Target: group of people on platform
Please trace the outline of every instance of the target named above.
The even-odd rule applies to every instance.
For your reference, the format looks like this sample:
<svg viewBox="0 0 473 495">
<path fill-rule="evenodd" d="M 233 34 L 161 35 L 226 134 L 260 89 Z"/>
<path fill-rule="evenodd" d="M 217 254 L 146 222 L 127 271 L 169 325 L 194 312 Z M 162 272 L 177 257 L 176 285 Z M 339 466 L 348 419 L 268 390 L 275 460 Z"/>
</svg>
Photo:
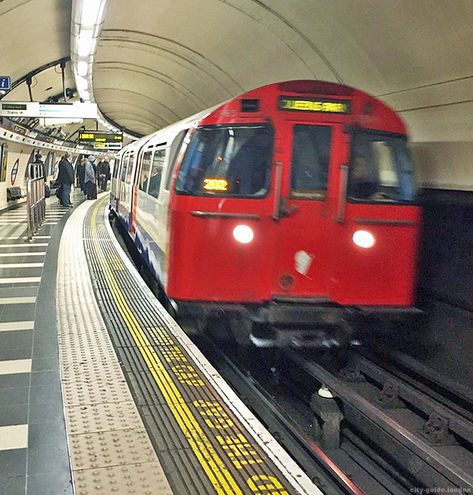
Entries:
<svg viewBox="0 0 473 495">
<path fill-rule="evenodd" d="M 70 193 L 72 184 L 74 184 L 74 179 L 77 178 L 78 185 L 81 190 L 87 197 L 87 199 L 97 199 L 97 184 L 101 191 L 106 191 L 108 181 L 110 178 L 110 165 L 106 156 L 97 165 L 95 156 L 91 155 L 87 158 L 83 157 L 77 163 L 75 173 L 73 168 L 70 153 L 65 153 L 59 163 L 58 169 L 57 184 L 60 189 L 58 197 L 62 206 L 67 207 L 72 206 L 70 199 Z"/>
</svg>

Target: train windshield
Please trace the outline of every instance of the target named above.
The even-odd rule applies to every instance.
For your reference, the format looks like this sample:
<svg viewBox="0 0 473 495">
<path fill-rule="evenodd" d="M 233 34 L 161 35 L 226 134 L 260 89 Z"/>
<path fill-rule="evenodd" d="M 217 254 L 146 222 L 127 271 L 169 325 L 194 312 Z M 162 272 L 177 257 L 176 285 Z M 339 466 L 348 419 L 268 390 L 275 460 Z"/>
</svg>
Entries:
<svg viewBox="0 0 473 495">
<path fill-rule="evenodd" d="M 269 187 L 273 140 L 273 133 L 271 128 L 265 124 L 255 126 L 215 127 L 201 128 L 196 131 L 189 144 L 181 166 L 176 185 L 176 191 L 181 194 L 198 195 L 208 195 L 254 197 L 264 197 L 268 191 Z"/>
<path fill-rule="evenodd" d="M 363 202 L 411 202 L 415 200 L 416 193 L 414 171 L 406 140 L 400 137 L 371 132 L 359 132 L 354 135 L 352 150 L 352 156 L 349 169 L 348 190 L 348 197 L 353 200 Z"/>
</svg>

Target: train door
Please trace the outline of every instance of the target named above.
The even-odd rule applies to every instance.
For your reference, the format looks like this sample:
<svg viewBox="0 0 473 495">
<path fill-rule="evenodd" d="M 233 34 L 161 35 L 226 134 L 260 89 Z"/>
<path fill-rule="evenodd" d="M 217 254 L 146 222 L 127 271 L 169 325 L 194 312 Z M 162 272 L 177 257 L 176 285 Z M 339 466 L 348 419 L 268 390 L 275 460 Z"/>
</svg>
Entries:
<svg viewBox="0 0 473 495">
<path fill-rule="evenodd" d="M 129 162 L 129 157 L 130 155 L 128 151 L 123 157 L 120 170 L 120 174 L 118 178 L 118 202 L 117 200 L 118 208 L 118 213 L 120 217 L 125 218 L 127 217 L 127 213 L 124 207 L 124 203 L 126 202 L 126 187 L 125 181 L 126 183 L 127 170 Z"/>
<path fill-rule="evenodd" d="M 414 205 L 415 193 L 413 168 L 406 141 L 403 137 L 376 131 L 366 131 L 358 130 L 352 137 L 350 158 L 337 170 L 338 176 L 334 183 L 337 200 L 336 212 L 330 223 L 329 249 L 331 254 L 329 267 L 328 292 L 331 300 L 344 305 L 385 306 L 407 306 L 413 304 L 413 294 L 417 246 L 417 235 L 420 218 L 419 209 Z"/>
<path fill-rule="evenodd" d="M 151 197 L 155 199 L 154 205 L 155 221 L 158 227 L 156 231 L 156 242 L 161 252 L 165 252 L 166 248 L 166 225 L 165 223 L 167 215 L 163 208 L 163 197 L 162 190 L 164 185 L 163 182 L 163 174 L 165 162 L 168 158 L 169 148 L 167 147 L 167 143 L 162 143 L 156 147 L 153 157 L 152 165 L 150 175 L 150 183 L 148 193 Z"/>
<path fill-rule="evenodd" d="M 126 220 L 130 234 L 133 234 L 131 221 L 132 219 L 132 212 L 133 192 L 134 182 L 133 182 L 135 170 L 135 155 L 134 151 L 131 151 L 129 157 L 125 180 L 124 189 L 125 189 L 124 200 L 122 201 L 122 205 L 124 209 L 124 217 Z"/>
<path fill-rule="evenodd" d="M 110 197 L 111 205 L 114 211 L 118 213 L 119 184 L 120 163 L 121 163 L 123 155 L 115 155 L 114 162 L 112 167 L 112 171 L 111 188 Z"/>
<path fill-rule="evenodd" d="M 134 193 L 133 208 L 133 222 L 130 230 L 135 233 L 137 228 L 137 224 L 140 224 L 142 228 L 149 223 L 147 218 L 146 218 L 150 208 L 147 190 L 149 185 L 150 169 L 152 161 L 153 147 L 149 146 L 150 147 L 143 147 L 139 155 L 137 166 L 135 181 L 136 181 L 136 189 Z M 138 248 L 141 249 L 140 245 Z"/>
<path fill-rule="evenodd" d="M 163 184 L 159 198 L 158 216 L 157 220 L 163 233 L 163 250 L 166 251 L 166 245 L 168 238 L 168 228 L 169 212 L 170 192 L 174 169 L 176 165 L 178 155 L 185 137 L 188 131 L 188 127 L 182 130 L 175 136 L 167 150 L 167 156 L 164 162 L 163 179 Z"/>
<path fill-rule="evenodd" d="M 278 238 L 282 240 L 276 247 L 277 257 L 273 293 L 276 298 L 286 298 L 291 297 L 323 300 L 329 298 L 329 278 L 328 265 L 331 254 L 330 243 L 332 216 L 334 209 L 334 197 L 330 186 L 333 179 L 333 171 L 342 161 L 346 153 L 344 135 L 340 126 L 327 124 L 315 125 L 300 120 L 300 122 L 288 122 L 285 132 L 287 143 L 282 160 L 289 164 L 288 173 L 280 182 L 287 181 L 288 185 L 287 198 L 282 199 L 277 220 Z M 281 190 L 287 189 L 282 185 Z"/>
<path fill-rule="evenodd" d="M 143 165 L 143 154 L 144 146 L 139 148 L 136 154 L 135 166 L 130 179 L 130 199 L 129 222 L 129 231 L 130 235 L 134 238 L 136 234 L 136 222 L 137 218 L 138 198 L 138 194 L 139 186 L 141 179 L 141 172 Z"/>
</svg>

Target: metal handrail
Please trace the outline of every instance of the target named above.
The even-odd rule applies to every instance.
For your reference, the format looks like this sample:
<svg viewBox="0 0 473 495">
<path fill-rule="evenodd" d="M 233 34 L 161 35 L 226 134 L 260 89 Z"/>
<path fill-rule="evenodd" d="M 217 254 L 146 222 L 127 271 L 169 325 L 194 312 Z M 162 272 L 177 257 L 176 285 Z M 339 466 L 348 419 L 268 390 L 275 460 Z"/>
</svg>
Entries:
<svg viewBox="0 0 473 495">
<path fill-rule="evenodd" d="M 32 163 L 30 171 L 30 177 L 27 182 L 27 207 L 28 241 L 31 241 L 33 236 L 44 221 L 45 219 L 46 206 L 45 195 L 45 181 L 43 175 L 43 171 L 42 164 L 36 164 Z"/>
</svg>

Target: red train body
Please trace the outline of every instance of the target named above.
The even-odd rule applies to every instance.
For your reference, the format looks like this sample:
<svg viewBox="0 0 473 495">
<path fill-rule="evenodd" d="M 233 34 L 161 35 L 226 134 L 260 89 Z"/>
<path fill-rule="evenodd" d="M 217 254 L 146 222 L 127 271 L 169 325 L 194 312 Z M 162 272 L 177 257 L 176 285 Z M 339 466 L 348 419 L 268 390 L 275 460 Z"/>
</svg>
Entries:
<svg viewBox="0 0 473 495">
<path fill-rule="evenodd" d="M 301 344 L 300 331 L 306 336 L 322 322 L 332 322 L 354 313 L 405 313 L 413 309 L 420 211 L 416 205 L 412 163 L 408 152 L 405 126 L 394 111 L 375 98 L 350 87 L 318 81 L 290 81 L 264 86 L 229 101 L 209 112 L 157 133 L 125 148 L 118 158 L 112 186 L 112 207 L 126 226 L 147 264 L 169 298 L 194 310 L 209 313 L 216 309 L 242 313 L 258 324 L 271 324 L 274 341 Z M 142 188 L 147 150 L 154 154 L 147 177 L 152 177 L 154 159 L 160 148 L 165 149 L 159 180 L 161 190 L 150 200 L 150 185 Z M 123 206 L 119 195 L 132 197 Z"/>
</svg>

